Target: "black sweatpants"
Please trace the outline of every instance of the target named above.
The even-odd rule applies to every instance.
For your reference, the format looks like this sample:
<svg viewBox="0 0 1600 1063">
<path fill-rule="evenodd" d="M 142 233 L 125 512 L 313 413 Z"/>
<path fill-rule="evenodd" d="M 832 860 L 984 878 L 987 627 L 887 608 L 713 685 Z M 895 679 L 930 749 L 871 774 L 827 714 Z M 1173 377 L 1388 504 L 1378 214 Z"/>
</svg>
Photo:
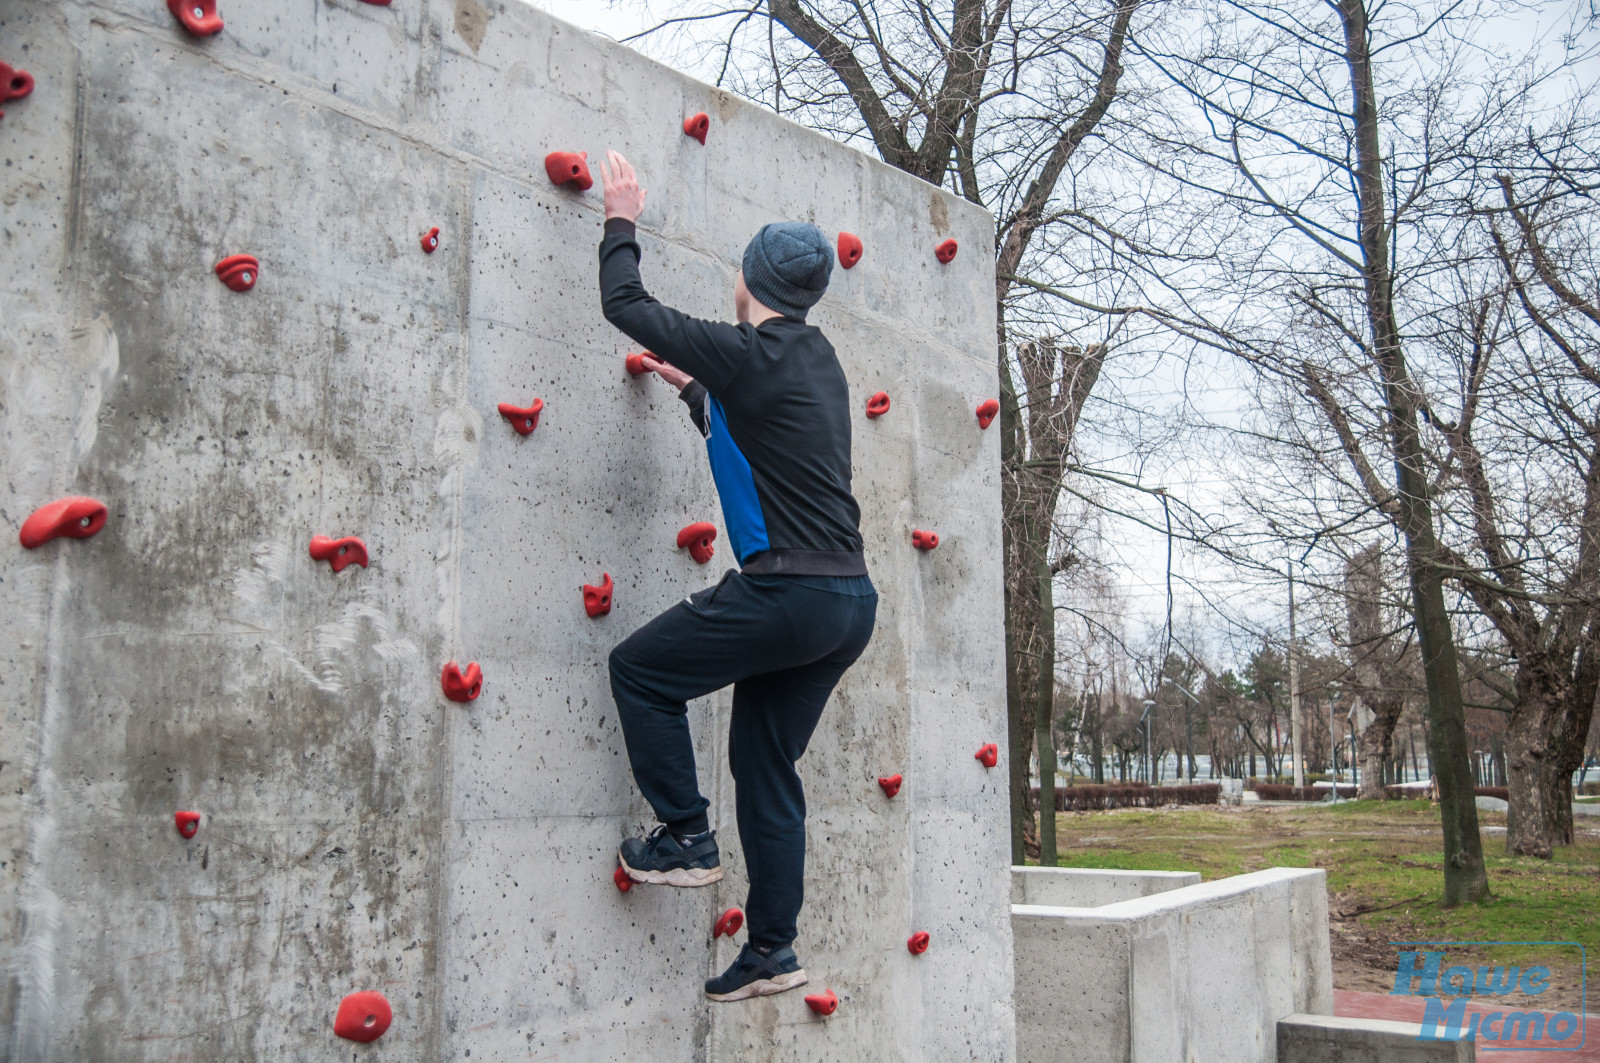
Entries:
<svg viewBox="0 0 1600 1063">
<path fill-rule="evenodd" d="M 792 943 L 803 898 L 806 805 L 797 767 L 835 684 L 869 644 L 878 600 L 869 577 L 751 576 L 730 570 L 717 585 L 694 594 L 634 632 L 610 656 L 611 684 L 636 782 L 660 821 L 681 835 L 710 829 L 698 782 L 685 702 L 734 683 L 728 759 L 735 784 L 737 822 L 750 885 L 745 908 L 750 942 L 765 947 Z"/>
</svg>

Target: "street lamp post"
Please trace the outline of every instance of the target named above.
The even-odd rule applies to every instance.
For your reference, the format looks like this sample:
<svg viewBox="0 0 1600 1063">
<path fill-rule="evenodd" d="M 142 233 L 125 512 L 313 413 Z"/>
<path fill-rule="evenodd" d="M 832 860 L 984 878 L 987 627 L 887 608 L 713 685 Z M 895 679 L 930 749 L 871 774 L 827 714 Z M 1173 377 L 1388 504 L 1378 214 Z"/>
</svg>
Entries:
<svg viewBox="0 0 1600 1063">
<path fill-rule="evenodd" d="M 1146 780 L 1150 785 L 1154 786 L 1153 761 L 1153 748 L 1151 740 L 1151 731 L 1150 716 L 1156 703 L 1150 699 L 1143 700 L 1144 711 L 1141 720 L 1145 728 L 1145 742 Z"/>
<path fill-rule="evenodd" d="M 1192 745 L 1192 706 L 1185 709 L 1185 756 L 1188 762 L 1187 778 L 1190 784 L 1194 783 Z M 1180 684 L 1168 677 L 1162 677 L 1161 683 L 1172 686 L 1183 694 L 1196 706 L 1200 704 L 1199 699 Z M 1215 766 L 1213 762 L 1213 778 Z"/>
</svg>

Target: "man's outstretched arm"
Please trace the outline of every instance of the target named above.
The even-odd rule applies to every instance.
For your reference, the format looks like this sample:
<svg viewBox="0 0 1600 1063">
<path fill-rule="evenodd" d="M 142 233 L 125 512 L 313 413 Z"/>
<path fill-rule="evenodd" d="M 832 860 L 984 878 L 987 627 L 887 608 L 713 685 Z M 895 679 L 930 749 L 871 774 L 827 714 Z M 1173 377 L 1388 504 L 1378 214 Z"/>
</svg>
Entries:
<svg viewBox="0 0 1600 1063">
<path fill-rule="evenodd" d="M 715 392 L 730 385 L 747 360 L 751 338 L 742 327 L 694 318 L 658 302 L 645 290 L 639 272 L 640 249 L 635 235 L 635 222 L 646 198 L 631 167 L 621 155 L 611 150 L 601 164 L 607 217 L 601 248 L 599 276 L 604 316 L 617 328 Z"/>
</svg>

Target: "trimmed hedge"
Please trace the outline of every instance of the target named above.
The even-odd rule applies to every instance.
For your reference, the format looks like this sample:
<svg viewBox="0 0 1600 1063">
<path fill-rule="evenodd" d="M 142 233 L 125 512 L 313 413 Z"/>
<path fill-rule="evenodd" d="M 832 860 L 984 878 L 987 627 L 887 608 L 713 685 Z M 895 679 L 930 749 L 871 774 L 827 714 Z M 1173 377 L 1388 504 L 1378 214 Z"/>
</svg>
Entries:
<svg viewBox="0 0 1600 1063">
<path fill-rule="evenodd" d="M 1056 811 L 1095 811 L 1129 807 L 1155 807 L 1192 804 L 1218 804 L 1222 787 L 1218 783 L 1154 787 L 1146 783 L 1092 784 L 1056 787 Z M 1040 807 L 1039 788 L 1035 786 L 1030 789 L 1030 809 L 1037 812 Z"/>
</svg>

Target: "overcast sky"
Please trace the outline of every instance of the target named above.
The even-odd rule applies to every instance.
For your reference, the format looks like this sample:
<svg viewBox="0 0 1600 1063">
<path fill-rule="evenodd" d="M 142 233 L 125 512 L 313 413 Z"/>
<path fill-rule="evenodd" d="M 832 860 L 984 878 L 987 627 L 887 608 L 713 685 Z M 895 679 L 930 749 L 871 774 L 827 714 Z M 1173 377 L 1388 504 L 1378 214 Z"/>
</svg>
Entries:
<svg viewBox="0 0 1600 1063">
<path fill-rule="evenodd" d="M 1246 636 L 1210 607 L 1221 604 L 1234 620 L 1246 618 L 1252 627 L 1270 630 L 1286 628 L 1287 606 L 1283 584 L 1247 584 L 1209 553 L 1187 551 L 1180 543 L 1174 553 L 1174 592 L 1176 625 L 1200 635 L 1195 650 L 1211 650 L 1212 664 L 1227 668 L 1238 663 Z M 1251 403 L 1232 366 L 1194 366 L 1170 359 L 1159 362 L 1107 366 L 1107 379 L 1096 391 L 1114 392 L 1116 403 L 1151 410 L 1170 408 L 1181 396 L 1203 408 L 1208 419 L 1231 423 Z M 1165 537 L 1133 521 L 1111 517 L 1104 520 L 1101 548 L 1132 614 L 1127 636 L 1136 645 L 1143 640 L 1141 628 L 1158 625 L 1165 616 L 1167 597 Z M 1162 485 L 1200 511 L 1217 511 L 1232 505 L 1236 471 L 1226 467 L 1227 455 L 1174 447 L 1128 471 L 1148 486 Z M 639 0 L 524 0 L 570 23 L 621 41 L 655 24 L 660 16 L 683 8 L 670 2 L 650 5 Z M 1497 19 L 1499 43 L 1515 47 L 1541 37 L 1541 24 L 1560 24 L 1572 11 L 1556 2 L 1536 9 L 1520 8 Z M 1160 504 L 1150 497 L 1127 493 L 1114 500 L 1138 511 L 1145 520 L 1161 524 Z M 1117 468 L 1114 455 L 1085 456 L 1096 460 L 1112 459 L 1106 467 Z M 710 79 L 706 72 L 690 69 L 685 72 Z M 1095 410 L 1087 408 L 1085 418 L 1095 417 Z M 1318 635 L 1301 628 L 1302 637 Z"/>
</svg>

